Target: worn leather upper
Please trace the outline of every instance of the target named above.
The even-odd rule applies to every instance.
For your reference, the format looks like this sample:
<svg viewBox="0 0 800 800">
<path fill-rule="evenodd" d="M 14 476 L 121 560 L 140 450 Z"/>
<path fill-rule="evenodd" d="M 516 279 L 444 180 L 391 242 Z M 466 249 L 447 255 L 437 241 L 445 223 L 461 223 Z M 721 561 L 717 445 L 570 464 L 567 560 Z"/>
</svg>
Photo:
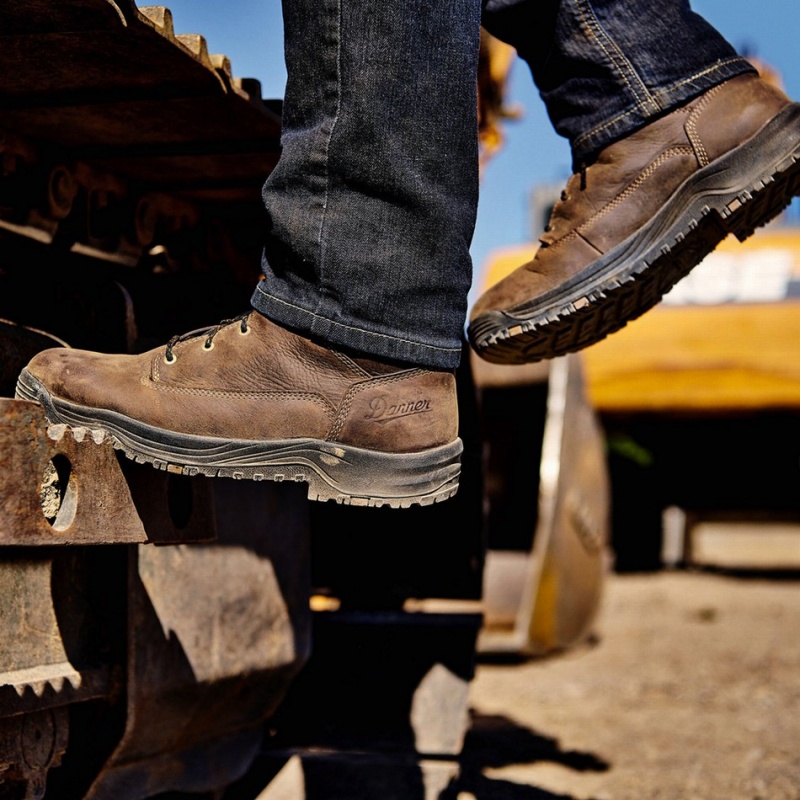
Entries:
<svg viewBox="0 0 800 800">
<path fill-rule="evenodd" d="M 221 327 L 206 350 L 207 336 L 203 334 L 180 341 L 173 348 L 174 362 L 168 363 L 165 346 L 140 355 L 109 355 L 70 349 L 51 349 L 37 355 L 26 368 L 56 398 L 86 407 L 110 410 L 157 428 L 195 435 L 260 441 L 309 437 L 389 452 L 416 452 L 456 440 L 458 423 L 454 375 L 450 372 L 401 367 L 364 358 L 356 358 L 315 343 L 278 326 L 254 311 L 247 319 L 245 334 L 238 322 Z"/>
<path fill-rule="evenodd" d="M 747 74 L 732 79 L 709 90 L 697 98 L 604 149 L 593 163 L 570 178 L 560 199 L 554 206 L 549 224 L 534 258 L 487 291 L 476 303 L 471 314 L 472 320 L 489 311 L 506 309 L 539 297 L 581 272 L 651 219 L 677 187 L 693 173 L 754 135 L 790 102 L 782 92 L 755 75 Z"/>
</svg>

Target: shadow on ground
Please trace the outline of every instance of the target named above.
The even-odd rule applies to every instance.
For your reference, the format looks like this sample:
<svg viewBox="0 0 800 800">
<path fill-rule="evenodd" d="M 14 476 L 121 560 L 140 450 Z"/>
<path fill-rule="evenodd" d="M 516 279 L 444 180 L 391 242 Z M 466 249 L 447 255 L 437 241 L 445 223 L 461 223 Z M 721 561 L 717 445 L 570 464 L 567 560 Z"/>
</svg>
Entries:
<svg viewBox="0 0 800 800">
<path fill-rule="evenodd" d="M 539 788 L 484 775 L 484 771 L 508 766 L 541 763 L 558 764 L 575 772 L 604 772 L 611 766 L 595 754 L 562 749 L 556 739 L 539 734 L 503 716 L 474 714 L 458 764 L 450 756 L 424 757 L 405 748 L 368 751 L 362 749 L 339 750 L 322 747 L 266 749 L 246 776 L 225 792 L 224 800 L 375 800 L 420 800 L 434 796 L 441 800 L 578 800 L 571 795 L 558 794 Z M 166 795 L 158 800 L 179 800 Z"/>
<path fill-rule="evenodd" d="M 578 772 L 604 772 L 610 768 L 610 764 L 593 753 L 562 749 L 556 739 L 539 734 L 528 728 L 519 725 L 505 716 L 473 714 L 470 729 L 467 735 L 462 755 L 460 776 L 445 794 L 441 800 L 455 800 L 463 793 L 474 796 L 475 800 L 575 800 L 571 795 L 555 794 L 543 789 L 485 776 L 483 770 L 506 766 L 544 762 L 558 764 Z"/>
</svg>

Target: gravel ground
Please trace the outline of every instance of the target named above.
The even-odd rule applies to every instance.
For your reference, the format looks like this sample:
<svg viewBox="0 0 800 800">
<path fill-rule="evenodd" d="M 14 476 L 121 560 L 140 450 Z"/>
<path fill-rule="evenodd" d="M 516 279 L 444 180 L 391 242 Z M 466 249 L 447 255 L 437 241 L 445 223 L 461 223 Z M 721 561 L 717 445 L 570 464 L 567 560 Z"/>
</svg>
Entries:
<svg viewBox="0 0 800 800">
<path fill-rule="evenodd" d="M 473 725 L 469 734 L 458 792 L 459 800 L 656 800 L 800 800 L 800 581 L 734 577 L 710 573 L 677 571 L 642 575 L 612 575 L 598 626 L 598 641 L 592 646 L 546 660 L 515 664 L 481 664 L 472 687 Z"/>
</svg>

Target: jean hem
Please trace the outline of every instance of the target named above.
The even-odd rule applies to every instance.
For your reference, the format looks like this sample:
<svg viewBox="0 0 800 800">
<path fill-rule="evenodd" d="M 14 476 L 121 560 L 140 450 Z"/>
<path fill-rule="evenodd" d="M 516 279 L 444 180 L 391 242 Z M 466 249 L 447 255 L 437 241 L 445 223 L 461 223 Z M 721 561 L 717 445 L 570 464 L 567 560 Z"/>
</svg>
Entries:
<svg viewBox="0 0 800 800">
<path fill-rule="evenodd" d="M 462 346 L 460 342 L 451 347 L 434 345 L 384 333 L 369 330 L 362 326 L 333 320 L 269 293 L 258 284 L 251 298 L 252 307 L 275 323 L 325 343 L 371 355 L 373 357 L 413 364 L 417 366 L 431 369 L 452 370 L 458 367 L 462 353 Z"/>
<path fill-rule="evenodd" d="M 597 125 L 576 139 L 572 145 L 573 165 L 590 160 L 606 147 L 632 133 L 657 118 L 671 112 L 717 85 L 746 72 L 756 72 L 755 67 L 744 58 L 736 57 L 712 65 L 672 85 L 651 93 L 651 97 L 657 101 L 657 107 L 650 103 L 644 105 L 638 104 Z"/>
</svg>

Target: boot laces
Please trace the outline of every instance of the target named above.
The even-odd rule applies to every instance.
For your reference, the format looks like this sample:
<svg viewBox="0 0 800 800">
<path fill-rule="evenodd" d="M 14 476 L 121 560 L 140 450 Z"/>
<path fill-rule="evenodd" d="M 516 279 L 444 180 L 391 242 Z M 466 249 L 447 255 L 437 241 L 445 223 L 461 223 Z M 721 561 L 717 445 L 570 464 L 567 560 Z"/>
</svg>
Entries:
<svg viewBox="0 0 800 800">
<path fill-rule="evenodd" d="M 179 343 L 194 338 L 205 336 L 204 349 L 210 350 L 213 346 L 213 340 L 222 328 L 238 322 L 240 326 L 240 333 L 245 334 L 249 331 L 248 322 L 249 317 L 252 312 L 248 311 L 238 316 L 220 321 L 218 324 L 211 326 L 194 330 L 183 334 L 173 336 L 167 343 L 165 351 L 165 360 L 170 363 L 174 362 L 177 359 L 172 349 Z"/>
<path fill-rule="evenodd" d="M 558 215 L 559 207 L 565 203 L 569 202 L 571 198 L 567 187 L 561 191 L 559 199 L 554 205 L 548 222 L 544 229 L 545 234 L 553 231 L 554 227 L 554 220 Z M 585 161 L 581 162 L 579 170 L 574 174 L 578 176 L 579 184 L 578 191 L 582 192 L 587 189 L 587 175 L 588 167 Z M 541 242 L 543 247 L 550 246 L 546 240 Z M 571 179 L 568 185 L 568 188 L 570 184 L 575 185 Z"/>
</svg>

